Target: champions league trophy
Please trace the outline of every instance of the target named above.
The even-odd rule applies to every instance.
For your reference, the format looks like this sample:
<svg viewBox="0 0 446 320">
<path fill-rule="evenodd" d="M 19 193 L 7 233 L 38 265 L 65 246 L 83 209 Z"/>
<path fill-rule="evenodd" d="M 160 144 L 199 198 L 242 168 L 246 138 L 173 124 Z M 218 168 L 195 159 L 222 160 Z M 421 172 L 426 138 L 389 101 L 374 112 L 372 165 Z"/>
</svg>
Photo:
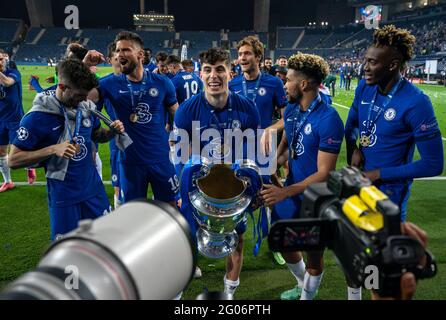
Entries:
<svg viewBox="0 0 446 320">
<path fill-rule="evenodd" d="M 197 232 L 197 243 L 199 252 L 209 258 L 221 258 L 230 255 L 238 245 L 238 236 L 235 230 L 238 225 L 246 220 L 246 214 L 250 209 L 263 185 L 259 169 L 253 160 L 245 160 L 233 165 L 211 163 L 203 158 L 198 168 L 192 176 L 192 187 L 189 193 L 189 197 L 194 217 L 200 226 Z"/>
</svg>

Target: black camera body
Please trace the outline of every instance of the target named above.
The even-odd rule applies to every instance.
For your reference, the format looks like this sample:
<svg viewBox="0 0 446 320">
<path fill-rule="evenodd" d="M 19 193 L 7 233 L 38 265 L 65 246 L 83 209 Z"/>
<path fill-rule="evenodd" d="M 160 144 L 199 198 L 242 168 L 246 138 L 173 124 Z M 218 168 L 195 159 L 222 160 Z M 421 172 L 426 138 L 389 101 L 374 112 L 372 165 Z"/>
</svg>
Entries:
<svg viewBox="0 0 446 320">
<path fill-rule="evenodd" d="M 301 219 L 279 221 L 272 226 L 268 239 L 270 250 L 277 252 L 304 251 L 320 251 L 327 248 L 333 251 L 350 285 L 358 287 L 363 286 L 370 289 L 367 284 L 373 285 L 373 281 L 368 281 L 368 277 L 373 276 L 373 272 L 377 272 L 378 284 L 373 287 L 381 297 L 398 296 L 400 292 L 400 277 L 405 272 L 412 272 L 417 279 L 433 277 L 437 270 L 435 261 L 431 254 L 425 250 L 417 240 L 401 234 L 399 208 L 377 189 L 371 183 L 358 169 L 347 167 L 339 171 L 331 172 L 327 182 L 315 184 L 308 187 L 304 193 L 301 211 Z M 425 267 L 420 266 L 420 262 L 426 253 L 427 263 Z"/>
</svg>

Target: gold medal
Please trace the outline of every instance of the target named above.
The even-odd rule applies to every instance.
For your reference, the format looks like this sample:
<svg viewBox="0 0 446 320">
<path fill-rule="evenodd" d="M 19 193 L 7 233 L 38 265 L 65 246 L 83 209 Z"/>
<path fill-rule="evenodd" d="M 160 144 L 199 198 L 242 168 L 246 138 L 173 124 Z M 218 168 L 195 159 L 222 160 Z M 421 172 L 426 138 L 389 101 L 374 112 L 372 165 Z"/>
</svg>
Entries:
<svg viewBox="0 0 446 320">
<path fill-rule="evenodd" d="M 136 123 L 138 121 L 138 117 L 137 114 L 133 113 L 130 115 L 130 120 L 132 123 Z"/>
<path fill-rule="evenodd" d="M 366 135 L 362 135 L 360 139 L 360 144 L 364 147 L 369 147 L 371 143 L 371 141 L 370 136 Z"/>
<path fill-rule="evenodd" d="M 81 145 L 76 143 L 72 144 L 74 145 L 76 151 L 76 155 L 77 154 L 81 152 Z"/>
</svg>

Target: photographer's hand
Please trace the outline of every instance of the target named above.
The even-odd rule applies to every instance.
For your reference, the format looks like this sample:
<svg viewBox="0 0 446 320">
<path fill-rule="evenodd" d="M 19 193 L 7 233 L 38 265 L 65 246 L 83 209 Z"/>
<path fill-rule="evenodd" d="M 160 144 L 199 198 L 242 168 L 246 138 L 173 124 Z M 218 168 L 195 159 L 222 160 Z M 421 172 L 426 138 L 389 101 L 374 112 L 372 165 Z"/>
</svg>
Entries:
<svg viewBox="0 0 446 320">
<path fill-rule="evenodd" d="M 411 300 L 415 294 L 417 285 L 415 275 L 410 272 L 405 272 L 401 277 L 400 283 L 401 289 L 401 295 L 398 297 L 383 298 L 378 295 L 375 291 L 372 291 L 372 300 Z M 427 236 L 426 232 L 414 224 L 409 222 L 401 223 L 401 228 L 402 234 L 404 234 L 414 238 L 422 244 L 423 248 L 427 248 Z M 419 263 L 422 265 L 426 265 L 426 257 L 423 257 L 423 260 Z"/>
</svg>

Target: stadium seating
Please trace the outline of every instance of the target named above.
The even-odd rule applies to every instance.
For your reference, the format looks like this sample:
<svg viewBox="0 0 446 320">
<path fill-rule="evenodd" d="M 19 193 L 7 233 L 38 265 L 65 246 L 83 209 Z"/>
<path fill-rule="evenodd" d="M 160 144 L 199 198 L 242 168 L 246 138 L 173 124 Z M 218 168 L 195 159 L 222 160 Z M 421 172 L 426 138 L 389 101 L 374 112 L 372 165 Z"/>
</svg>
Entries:
<svg viewBox="0 0 446 320">
<path fill-rule="evenodd" d="M 298 51 L 317 53 L 329 59 L 359 59 L 365 48 L 369 45 L 372 38 L 373 30 L 366 30 L 363 25 L 351 24 L 346 26 L 334 27 L 318 27 L 314 26 L 298 27 L 278 27 L 276 31 L 276 41 L 272 44 L 268 43 L 268 33 L 256 33 L 248 31 L 227 31 L 227 43 L 223 42 L 225 38 L 223 33 L 212 31 L 153 32 L 137 31 L 143 39 L 146 47 L 150 47 L 154 53 L 161 50 L 170 53 L 180 54 L 182 44 L 188 44 L 188 57 L 197 57 L 199 52 L 213 46 L 227 46 L 230 50 L 232 58 L 237 58 L 235 44 L 241 39 L 249 35 L 257 35 L 264 44 L 269 56 L 269 50 L 274 50 L 274 56 L 284 55 L 288 56 Z M 79 41 L 88 48 L 94 48 L 106 54 L 106 47 L 121 29 L 95 29 L 67 30 L 63 28 L 31 28 L 28 33 L 16 56 L 16 61 L 41 62 L 46 62 L 47 58 L 58 59 L 63 55 L 67 43 L 74 40 Z M 446 50 L 446 6 L 422 8 L 419 14 L 408 19 L 399 15 L 394 22 L 397 26 L 409 29 L 417 38 L 415 52 L 417 56 L 425 56 Z M 11 42 L 19 26 L 19 20 L 0 19 L 0 41 L 1 47 L 12 47 Z M 427 58 L 419 58 L 421 62 Z"/>
<path fill-rule="evenodd" d="M 18 20 L 0 19 L 0 43 L 9 43 L 14 40 L 13 39 L 14 36 L 19 26 L 19 22 Z"/>
</svg>

